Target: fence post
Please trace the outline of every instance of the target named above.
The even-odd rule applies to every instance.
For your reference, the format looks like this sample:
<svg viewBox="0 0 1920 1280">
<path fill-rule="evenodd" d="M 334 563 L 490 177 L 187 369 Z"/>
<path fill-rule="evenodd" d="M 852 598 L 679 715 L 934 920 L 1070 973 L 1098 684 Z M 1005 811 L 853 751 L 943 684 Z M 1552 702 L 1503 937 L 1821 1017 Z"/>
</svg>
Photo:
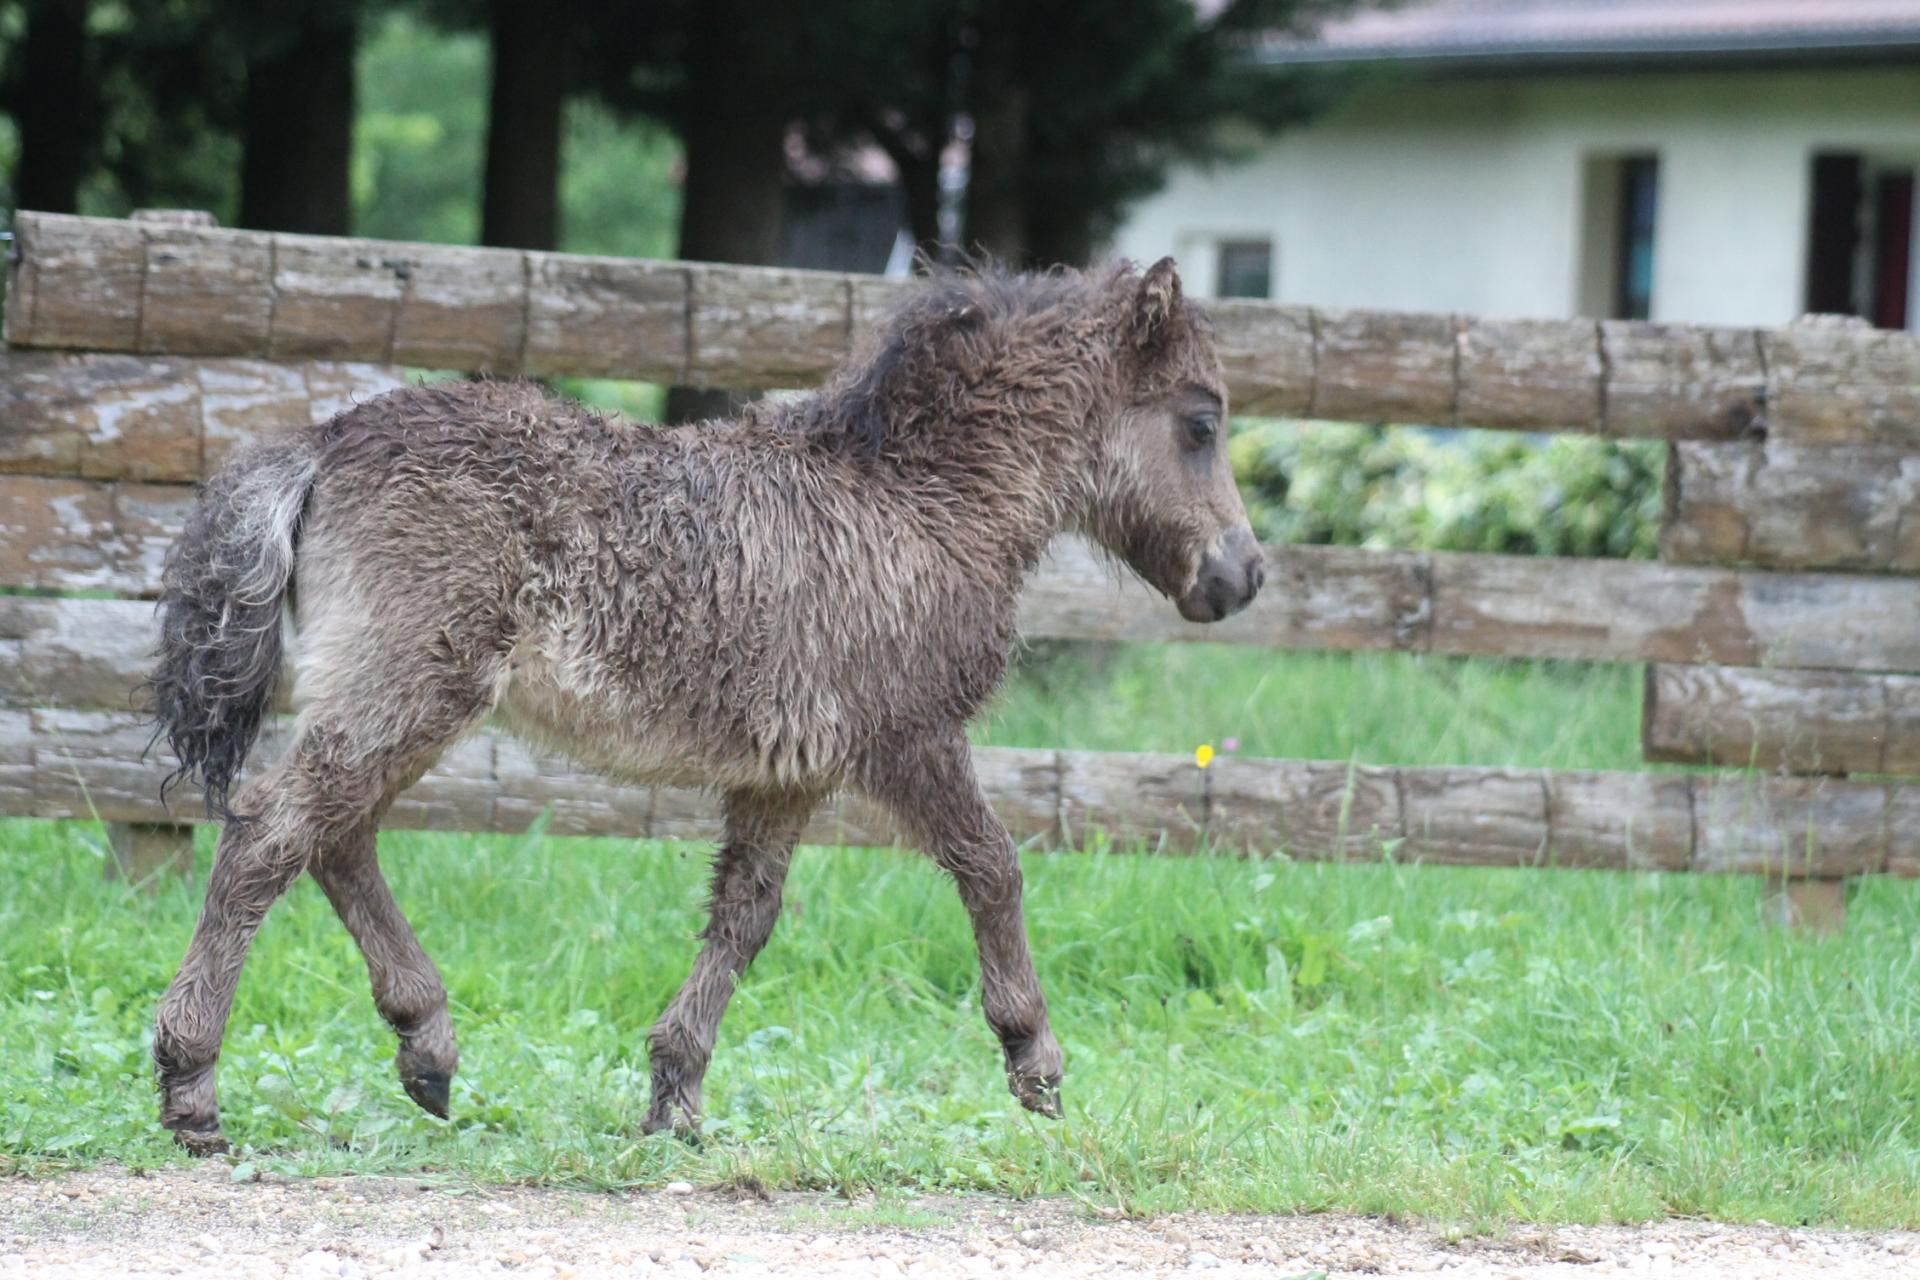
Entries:
<svg viewBox="0 0 1920 1280">
<path fill-rule="evenodd" d="M 1803 878 L 1777 883 L 1769 895 L 1766 906 L 1767 919 L 1782 927 L 1805 929 L 1822 936 L 1838 935 L 1845 927 L 1847 880 L 1835 878 Z"/>
<path fill-rule="evenodd" d="M 105 868 L 106 877 L 156 887 L 159 874 L 183 875 L 191 868 L 193 860 L 193 827 L 184 825 L 111 821 L 107 825 L 112 855 Z"/>
</svg>

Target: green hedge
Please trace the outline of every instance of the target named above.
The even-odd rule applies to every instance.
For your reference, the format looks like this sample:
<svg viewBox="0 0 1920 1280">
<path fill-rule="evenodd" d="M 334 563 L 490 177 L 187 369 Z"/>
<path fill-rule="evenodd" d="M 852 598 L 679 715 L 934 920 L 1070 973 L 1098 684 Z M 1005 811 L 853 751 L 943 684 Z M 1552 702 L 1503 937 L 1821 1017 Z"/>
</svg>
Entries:
<svg viewBox="0 0 1920 1280">
<path fill-rule="evenodd" d="M 1254 527 L 1264 541 L 1545 555 L 1655 558 L 1660 517 L 1664 446 L 1661 442 L 1613 441 L 1577 435 L 1530 436 L 1479 432 L 1444 432 L 1311 421 L 1244 421 L 1236 424 L 1231 453 Z"/>
</svg>

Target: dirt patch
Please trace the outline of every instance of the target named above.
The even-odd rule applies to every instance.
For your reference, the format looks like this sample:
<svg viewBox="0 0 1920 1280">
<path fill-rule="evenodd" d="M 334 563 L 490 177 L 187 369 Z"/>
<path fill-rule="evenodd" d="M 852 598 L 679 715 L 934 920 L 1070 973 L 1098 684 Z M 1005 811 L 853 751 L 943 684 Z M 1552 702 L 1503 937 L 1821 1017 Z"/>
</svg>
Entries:
<svg viewBox="0 0 1920 1280">
<path fill-rule="evenodd" d="M 1108 1221 L 1082 1205 L 942 1197 L 850 1202 L 822 1195 L 747 1196 L 675 1185 L 670 1191 L 619 1194 L 441 1185 L 387 1178 L 233 1181 L 224 1162 L 138 1174 L 112 1169 L 0 1182 L 0 1277 L 184 1276 L 197 1280 L 357 1280 L 377 1276 L 439 1278 L 503 1274 L 547 1280 L 606 1275 L 982 1277 L 1006 1273 L 1075 1277 L 1204 1273 L 1220 1277 L 1441 1275 L 1474 1280 L 1562 1280 L 1624 1273 L 1752 1280 L 1831 1276 L 1920 1277 L 1920 1235 L 1853 1233 L 1669 1222 L 1643 1227 L 1519 1228 L 1499 1238 L 1452 1240 L 1429 1229 L 1362 1218 L 1171 1215 L 1147 1222 Z"/>
</svg>

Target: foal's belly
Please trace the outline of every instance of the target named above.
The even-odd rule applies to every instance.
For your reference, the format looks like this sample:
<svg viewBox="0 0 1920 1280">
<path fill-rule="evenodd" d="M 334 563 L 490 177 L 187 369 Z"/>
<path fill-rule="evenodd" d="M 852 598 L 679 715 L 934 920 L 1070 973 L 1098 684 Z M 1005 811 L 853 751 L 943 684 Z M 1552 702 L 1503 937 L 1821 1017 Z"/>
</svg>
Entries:
<svg viewBox="0 0 1920 1280">
<path fill-rule="evenodd" d="M 619 780 L 636 784 L 729 789 L 765 786 L 777 781 L 753 756 L 748 744 L 722 732 L 696 733 L 650 718 L 616 687 L 578 689 L 542 657 L 518 661 L 495 716 L 513 735 Z"/>
</svg>

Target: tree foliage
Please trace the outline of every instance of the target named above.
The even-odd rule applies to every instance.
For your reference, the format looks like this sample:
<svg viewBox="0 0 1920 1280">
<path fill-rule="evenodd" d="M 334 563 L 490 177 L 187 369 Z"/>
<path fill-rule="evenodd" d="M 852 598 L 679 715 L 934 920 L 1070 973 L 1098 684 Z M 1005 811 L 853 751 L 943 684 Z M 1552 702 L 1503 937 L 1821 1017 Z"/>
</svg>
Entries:
<svg viewBox="0 0 1920 1280">
<path fill-rule="evenodd" d="M 702 212 L 681 250 L 723 258 L 764 257 L 766 214 L 779 206 L 795 138 L 818 163 L 877 144 L 898 170 L 913 234 L 927 247 L 944 238 L 1025 261 L 1083 261 L 1174 164 L 1227 161 L 1316 105 L 1302 83 L 1254 66 L 1245 55 L 1250 36 L 1341 8 L 1352 0 L 1103 0 L 821 0 L 799 7 L 729 0 L 568 0 L 539 8 L 557 34 L 537 56 L 566 62 L 564 78 L 538 77 L 542 102 L 565 86 L 558 144 L 536 129 L 502 171 L 558 186 L 563 242 L 578 247 L 663 246 L 653 225 L 677 200 L 660 163 L 681 139 L 686 194 Z M 85 170 L 72 203 L 95 213 L 121 213 L 140 205 L 207 207 L 230 224 L 252 209 L 279 220 L 337 206 L 325 190 L 269 201 L 258 188 L 350 185 L 356 231 L 478 240 L 480 207 L 514 207 L 484 198 L 487 80 L 498 64 L 485 43 L 518 0 L 0 0 L 0 104 L 16 128 L 0 130 L 0 159 L 16 170 L 34 81 L 26 37 L 34 14 L 84 13 L 86 86 L 60 103 L 63 143 Z M 322 128 L 339 138 L 339 103 L 305 104 L 287 72 L 348 23 L 356 28 L 358 84 L 340 78 L 336 39 L 327 97 L 357 96 L 351 167 L 334 174 L 336 147 L 320 148 L 321 163 L 268 164 L 292 139 Z M 632 230 L 604 211 L 574 234 L 575 204 L 630 200 Z M 960 200 L 946 159 L 970 153 L 974 192 Z M 517 206 L 535 235 L 554 224 L 537 192 Z M 292 123 L 273 136 L 261 122 L 278 110 Z M 243 191 L 242 171 L 255 173 L 253 197 Z M 561 164 L 526 163 L 555 150 Z"/>
</svg>

